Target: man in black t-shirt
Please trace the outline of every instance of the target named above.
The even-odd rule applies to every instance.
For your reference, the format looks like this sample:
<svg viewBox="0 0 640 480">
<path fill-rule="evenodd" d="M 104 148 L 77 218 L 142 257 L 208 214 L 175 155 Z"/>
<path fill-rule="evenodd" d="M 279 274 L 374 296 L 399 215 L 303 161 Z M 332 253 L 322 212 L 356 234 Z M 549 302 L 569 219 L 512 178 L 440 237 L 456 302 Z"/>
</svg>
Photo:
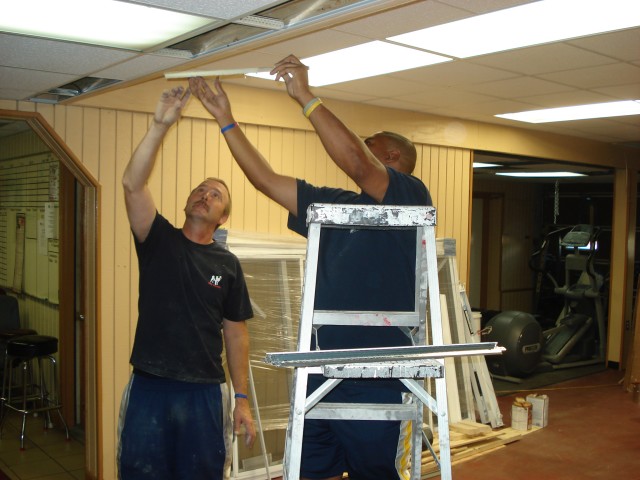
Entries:
<svg viewBox="0 0 640 480">
<path fill-rule="evenodd" d="M 207 178 L 190 193 L 184 209 L 186 217 L 182 228 L 173 227 L 157 210 L 147 185 L 161 143 L 168 130 L 178 119 L 189 97 L 182 86 L 163 93 L 148 131 L 135 151 L 122 178 L 127 212 L 137 252 L 140 272 L 138 318 L 131 360 L 133 372 L 123 396 L 119 428 L 118 467 L 120 480 L 222 480 L 226 457 L 223 411 L 225 375 L 221 356 L 224 343 L 229 371 L 236 398 L 233 414 L 234 432 L 245 429 L 245 443 L 251 447 L 255 438 L 255 430 L 247 397 L 249 344 L 246 320 L 254 316 L 240 263 L 234 255 L 213 240 L 215 230 L 228 219 L 230 208 L 230 195 L 226 184 L 218 178 Z"/>
</svg>

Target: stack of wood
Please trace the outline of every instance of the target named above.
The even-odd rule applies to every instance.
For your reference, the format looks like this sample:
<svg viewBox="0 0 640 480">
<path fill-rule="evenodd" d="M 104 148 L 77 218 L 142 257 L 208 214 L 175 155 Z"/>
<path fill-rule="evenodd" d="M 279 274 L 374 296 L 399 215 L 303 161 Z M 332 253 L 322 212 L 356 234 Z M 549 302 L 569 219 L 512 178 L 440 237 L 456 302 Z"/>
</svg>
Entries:
<svg viewBox="0 0 640 480">
<path fill-rule="evenodd" d="M 525 432 L 506 427 L 494 430 L 490 426 L 469 420 L 462 420 L 449 425 L 450 433 L 451 463 L 453 465 L 486 453 L 520 439 Z M 422 457 L 422 478 L 427 478 L 439 475 L 440 471 L 430 451 L 424 449 Z M 436 454 L 439 454 L 438 439 L 436 434 L 432 446 Z"/>
</svg>

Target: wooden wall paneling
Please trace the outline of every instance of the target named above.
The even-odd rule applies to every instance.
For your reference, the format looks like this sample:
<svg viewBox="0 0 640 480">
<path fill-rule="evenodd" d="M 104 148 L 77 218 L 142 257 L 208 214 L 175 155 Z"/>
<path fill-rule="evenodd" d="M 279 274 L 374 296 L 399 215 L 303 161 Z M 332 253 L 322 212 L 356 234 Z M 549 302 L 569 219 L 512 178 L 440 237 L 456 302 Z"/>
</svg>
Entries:
<svg viewBox="0 0 640 480">
<path fill-rule="evenodd" d="M 229 229 L 245 231 L 245 210 L 247 207 L 245 203 L 245 191 L 246 178 L 244 173 L 238 165 L 227 146 L 222 134 L 219 134 L 219 157 L 213 161 L 219 166 L 219 177 L 225 180 L 231 190 L 233 205 L 233 212 L 227 225 Z M 247 134 L 247 125 L 241 124 L 240 126 Z"/>
<path fill-rule="evenodd" d="M 172 224 L 177 225 L 176 179 L 178 160 L 178 126 L 175 125 L 170 128 L 161 145 L 162 161 L 161 165 L 156 165 L 155 170 L 160 175 L 161 193 L 157 198 L 160 207 L 159 210 Z M 181 166 L 186 169 L 187 165 Z"/>
<path fill-rule="evenodd" d="M 244 225 L 243 230 L 251 232 L 257 232 L 257 218 L 261 213 L 257 211 L 258 207 L 258 203 L 257 192 L 247 179 L 244 172 L 240 172 L 244 193 L 244 197 L 245 207 L 242 212 Z M 259 127 L 252 125 L 247 125 L 245 131 L 247 137 L 250 143 L 254 145 L 259 151 L 263 151 L 260 144 Z"/>
<path fill-rule="evenodd" d="M 65 143 L 81 162 L 84 164 L 83 153 L 83 141 L 84 137 L 83 133 L 84 121 L 84 113 L 85 109 L 78 107 L 65 107 L 66 119 L 64 133 L 62 137 L 64 139 Z"/>
<path fill-rule="evenodd" d="M 254 188 L 245 176 L 245 189 L 254 192 L 255 197 L 256 213 L 256 231 L 262 233 L 269 233 L 269 229 L 270 221 L 269 217 L 270 209 L 269 205 L 271 202 L 266 196 Z M 272 136 L 272 130 L 278 130 L 259 125 L 257 135 L 257 143 L 255 144 L 258 149 L 264 156 L 268 155 L 271 148 Z"/>
<path fill-rule="evenodd" d="M 199 148 L 194 143 L 192 128 L 193 128 L 193 119 L 183 119 L 177 123 L 176 173 L 175 206 L 176 212 L 175 217 L 177 226 L 183 224 L 185 219 L 184 208 L 187 199 L 192 189 L 191 180 L 191 171 L 193 167 L 193 152 L 194 148 Z"/>
<path fill-rule="evenodd" d="M 296 132 L 290 129 L 282 129 L 282 145 L 280 153 L 274 150 L 272 160 L 276 156 L 281 157 L 281 162 L 271 160 L 278 163 L 271 163 L 275 171 L 288 176 L 295 177 L 296 167 L 296 161 L 300 161 L 296 156 L 296 151 L 295 140 L 297 136 Z M 294 235 L 287 227 L 288 211 L 278 205 L 276 208 L 280 210 L 279 230 L 274 230 L 282 235 Z"/>
<path fill-rule="evenodd" d="M 290 142 L 285 146 L 285 135 L 283 129 L 279 128 L 272 128 L 271 131 L 269 149 L 265 156 L 276 173 L 283 174 L 285 169 L 284 164 L 291 166 L 291 155 Z M 272 234 L 278 235 L 282 234 L 283 228 L 283 223 L 286 223 L 287 218 L 285 209 L 275 202 L 262 195 L 265 199 L 268 213 L 268 223 L 266 226 L 266 231 Z"/>
<path fill-rule="evenodd" d="M 64 139 L 66 135 L 66 116 L 67 108 L 62 105 L 54 105 L 54 120 L 52 124 L 51 124 L 56 132 L 60 137 Z"/>
<path fill-rule="evenodd" d="M 116 337 L 115 332 L 116 326 L 120 320 L 115 314 L 115 286 L 116 282 L 115 261 L 115 246 L 114 229 L 116 220 L 115 203 L 115 116 L 112 111 L 91 111 L 89 129 L 85 131 L 84 151 L 89 153 L 87 165 L 99 173 L 98 178 L 102 186 L 101 195 L 101 263 L 104 267 L 101 272 L 101 327 L 100 338 L 103 350 L 109 357 L 102 362 L 101 376 L 102 380 L 102 420 L 104 427 L 103 436 L 105 440 L 103 453 L 109 458 L 113 457 L 115 450 L 117 414 L 115 352 Z M 112 473 L 105 464 L 105 473 Z"/>
<path fill-rule="evenodd" d="M 127 216 L 123 190 L 121 180 L 125 169 L 131 157 L 133 151 L 132 134 L 134 122 L 134 114 L 127 112 L 119 112 L 116 119 L 115 138 L 115 166 L 112 183 L 114 211 L 113 226 L 115 250 L 113 263 L 115 271 L 114 286 L 113 351 L 113 403 L 117 405 L 122 392 L 129 379 L 129 358 L 133 332 L 130 326 L 136 321 L 137 313 L 137 297 L 134 297 L 134 286 L 137 293 L 137 275 L 135 285 L 132 284 L 132 266 L 137 265 L 133 248 L 132 237 Z M 116 408 L 113 415 L 118 419 L 118 412 Z"/>
<path fill-rule="evenodd" d="M 191 155 L 189 172 L 190 176 L 187 183 L 189 184 L 189 192 L 204 179 L 206 178 L 205 170 L 207 145 L 206 128 L 206 121 L 198 119 L 193 119 L 191 127 Z M 187 197 L 184 197 L 185 202 Z"/>
<path fill-rule="evenodd" d="M 77 126 L 83 134 L 82 144 L 82 150 L 78 153 L 85 167 L 98 179 L 100 178 L 99 140 L 100 134 L 100 112 L 96 109 L 85 109 L 81 119 L 81 123 Z"/>
</svg>

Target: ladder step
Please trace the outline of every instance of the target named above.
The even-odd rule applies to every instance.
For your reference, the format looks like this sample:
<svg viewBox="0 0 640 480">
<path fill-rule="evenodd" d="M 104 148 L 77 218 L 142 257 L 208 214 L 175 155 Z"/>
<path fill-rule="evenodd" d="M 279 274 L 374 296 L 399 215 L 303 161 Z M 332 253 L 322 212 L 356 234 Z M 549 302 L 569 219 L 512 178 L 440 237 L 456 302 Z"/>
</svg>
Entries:
<svg viewBox="0 0 640 480">
<path fill-rule="evenodd" d="M 306 413 L 306 419 L 325 419 L 348 420 L 415 420 L 417 417 L 417 410 L 418 406 L 415 404 L 365 404 L 361 403 L 349 404 L 329 402 L 321 402 Z M 418 402 L 420 409 L 423 406 Z"/>
<path fill-rule="evenodd" d="M 346 226 L 358 226 L 362 228 L 412 227 L 436 226 L 436 211 L 435 207 L 419 206 L 410 207 L 382 205 L 377 206 L 371 205 L 311 204 L 307 212 L 307 223 L 317 223 L 325 225 Z"/>
<path fill-rule="evenodd" d="M 391 379 L 410 378 L 414 379 L 433 378 L 442 378 L 444 375 L 444 365 L 440 362 L 425 360 L 420 361 L 408 362 L 399 362 L 384 364 L 360 364 L 326 365 L 323 368 L 323 375 L 328 378 L 342 378 Z"/>
<path fill-rule="evenodd" d="M 314 310 L 313 325 L 346 325 L 392 327 L 424 327 L 424 322 L 420 321 L 419 313 L 413 312 L 345 312 Z"/>
</svg>

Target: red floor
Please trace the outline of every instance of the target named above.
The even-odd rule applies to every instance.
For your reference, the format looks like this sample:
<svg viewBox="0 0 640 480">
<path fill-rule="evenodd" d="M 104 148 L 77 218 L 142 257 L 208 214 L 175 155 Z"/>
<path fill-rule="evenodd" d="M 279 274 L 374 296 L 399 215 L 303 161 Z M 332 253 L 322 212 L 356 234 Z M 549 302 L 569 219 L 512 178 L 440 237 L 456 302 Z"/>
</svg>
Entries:
<svg viewBox="0 0 640 480">
<path fill-rule="evenodd" d="M 640 480 L 640 403 L 634 403 L 632 395 L 624 390 L 621 383 L 624 373 L 610 369 L 599 373 L 536 390 L 549 396 L 549 426 L 524 435 L 521 439 L 472 459 L 451 466 L 453 480 L 576 480 L 581 479 L 622 480 Z M 528 392 L 524 391 L 497 398 L 506 425 L 510 425 L 511 404 L 516 396 L 525 396 Z M 430 478 L 440 479 L 439 474 Z"/>
<path fill-rule="evenodd" d="M 480 457 L 452 466 L 452 477 L 456 480 L 525 480 L 542 479 L 565 480 L 582 479 L 625 480 L 640 479 L 640 403 L 634 403 L 631 394 L 624 391 L 620 381 L 624 376 L 621 371 L 609 370 L 535 391 L 549 395 L 549 425 L 524 436 L 519 440 Z M 516 394 L 497 398 L 506 423 L 510 422 L 510 406 Z M 521 397 L 528 392 L 517 393 Z"/>
</svg>

